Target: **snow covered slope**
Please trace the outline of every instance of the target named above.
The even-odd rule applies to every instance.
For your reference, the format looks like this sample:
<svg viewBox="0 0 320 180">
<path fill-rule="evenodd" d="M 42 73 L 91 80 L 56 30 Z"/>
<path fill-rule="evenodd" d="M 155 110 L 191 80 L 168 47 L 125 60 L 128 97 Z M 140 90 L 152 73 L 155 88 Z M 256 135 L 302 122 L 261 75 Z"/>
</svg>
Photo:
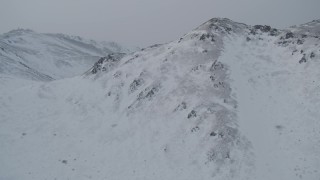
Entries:
<svg viewBox="0 0 320 180">
<path fill-rule="evenodd" d="M 77 36 L 69 36 L 61 34 L 45 34 L 37 33 L 31 30 L 17 29 L 4 34 L 0 35 L 0 74 L 7 76 L 13 76 L 21 78 L 36 80 L 46 81 L 54 79 L 59 79 L 79 75 L 91 67 L 93 63 L 97 61 L 101 57 L 111 53 L 127 53 L 131 51 L 113 42 L 103 42 L 99 43 L 92 40 L 87 40 Z"/>
<path fill-rule="evenodd" d="M 228 19 L 214 18 L 177 40 L 167 44 L 155 45 L 129 55 L 113 54 L 101 59 L 82 76 L 48 82 L 17 82 L 1 79 L 0 94 L 0 144 L 0 179 L 129 179 L 138 180 L 145 179 L 162 180 L 166 179 L 185 180 L 244 180 L 297 179 L 318 180 L 320 176 L 320 93 L 320 71 L 319 20 L 284 30 L 274 29 L 268 26 L 250 26 L 232 21 Z M 23 87 L 16 88 L 18 83 Z"/>
</svg>

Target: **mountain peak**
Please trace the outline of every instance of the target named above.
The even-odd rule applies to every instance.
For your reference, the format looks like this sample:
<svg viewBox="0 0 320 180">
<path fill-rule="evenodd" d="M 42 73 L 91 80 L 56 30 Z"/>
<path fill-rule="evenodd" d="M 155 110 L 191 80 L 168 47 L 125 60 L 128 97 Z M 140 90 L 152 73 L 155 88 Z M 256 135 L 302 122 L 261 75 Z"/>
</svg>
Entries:
<svg viewBox="0 0 320 180">
<path fill-rule="evenodd" d="M 199 26 L 196 30 L 215 31 L 223 31 L 229 33 L 230 31 L 237 32 L 242 29 L 242 30 L 248 27 L 248 25 L 241 23 L 236 22 L 231 20 L 227 18 L 223 18 L 217 17 L 211 19 Z"/>
<path fill-rule="evenodd" d="M 212 18 L 206 22 L 215 23 L 237 23 L 233 21 L 228 18 L 214 17 L 216 18 Z"/>
<path fill-rule="evenodd" d="M 221 42 L 221 37 L 227 34 L 244 32 L 245 30 L 249 28 L 249 26 L 245 24 L 241 23 L 235 22 L 227 18 L 221 18 L 217 17 L 219 18 L 213 18 L 207 21 L 196 28 L 192 31 L 183 36 L 178 42 L 180 43 L 183 40 L 189 39 L 193 39 L 195 38 L 201 40 L 210 39 L 211 41 L 212 42 L 216 42 L 218 36 Z"/>
</svg>

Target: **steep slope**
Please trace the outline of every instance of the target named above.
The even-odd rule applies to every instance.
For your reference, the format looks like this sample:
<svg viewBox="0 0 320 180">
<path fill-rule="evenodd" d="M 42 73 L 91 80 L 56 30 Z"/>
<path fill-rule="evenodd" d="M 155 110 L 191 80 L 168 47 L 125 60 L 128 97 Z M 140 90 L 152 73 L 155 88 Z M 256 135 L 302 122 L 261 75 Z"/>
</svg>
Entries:
<svg viewBox="0 0 320 180">
<path fill-rule="evenodd" d="M 316 35 L 318 23 L 282 30 L 274 29 L 268 26 L 250 26 L 232 21 L 228 19 L 214 18 L 177 40 L 167 44 L 152 46 L 129 55 L 113 54 L 101 59 L 88 71 L 82 76 L 47 83 L 35 82 L 13 91 L 9 82 L 0 88 L 0 118 L 0 142 L 2 146 L 0 156 L 0 178 L 5 179 L 159 179 L 204 179 L 237 179 L 300 179 L 317 180 L 320 176 L 319 167 L 320 123 L 319 79 L 319 39 Z M 302 44 L 298 43 L 298 39 L 303 39 Z"/>
<path fill-rule="evenodd" d="M 319 94 L 320 82 L 319 80 L 320 74 L 318 70 L 320 65 L 319 60 L 320 48 L 319 44 L 320 40 L 316 35 L 320 32 L 319 23 L 314 26 L 310 26 L 301 32 L 301 27 L 305 28 L 305 24 L 296 28 L 292 28 L 282 31 L 278 37 L 271 37 L 264 33 L 254 37 L 249 35 L 251 39 L 249 42 L 243 37 L 235 37 L 225 40 L 226 48 L 220 60 L 228 65 L 230 72 L 230 77 L 233 81 L 231 88 L 232 88 L 239 106 L 238 113 L 237 112 L 240 130 L 251 142 L 255 160 L 255 167 L 252 179 L 260 179 L 264 180 L 275 179 L 318 179 L 320 176 L 319 167 L 320 169 L 320 143 L 319 139 L 320 133 L 319 111 L 320 107 Z"/>
<path fill-rule="evenodd" d="M 107 43 L 105 42 L 99 43 L 92 40 L 87 40 L 79 37 L 63 35 L 64 34 L 45 34 L 37 33 L 31 30 L 17 29 L 1 35 L 0 38 L 0 74 L 7 76 L 13 76 L 21 78 L 36 80 L 46 81 L 54 79 L 59 79 L 79 75 L 91 67 L 93 63 L 97 61 L 102 56 L 112 53 L 128 53 L 129 50 L 113 42 Z"/>
</svg>

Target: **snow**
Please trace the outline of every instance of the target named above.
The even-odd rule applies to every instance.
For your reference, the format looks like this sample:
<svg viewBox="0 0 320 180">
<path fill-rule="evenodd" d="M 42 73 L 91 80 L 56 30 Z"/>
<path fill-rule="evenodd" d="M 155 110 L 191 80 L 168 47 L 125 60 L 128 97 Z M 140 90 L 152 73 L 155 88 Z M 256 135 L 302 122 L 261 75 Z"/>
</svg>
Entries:
<svg viewBox="0 0 320 180">
<path fill-rule="evenodd" d="M 148 179 L 158 180 L 169 179 L 181 180 L 196 179 L 202 180 L 213 179 L 219 180 L 294 179 L 319 180 L 320 163 L 320 133 L 319 64 L 318 39 L 308 36 L 302 45 L 285 42 L 281 38 L 288 31 L 279 31 L 279 35 L 273 36 L 257 30 L 256 34 L 251 34 L 250 27 L 227 19 L 215 18 L 183 36 L 180 40 L 161 45 L 152 46 L 120 58 L 102 59 L 95 72 L 91 69 L 82 75 L 48 82 L 32 81 L 9 75 L 2 75 L 0 79 L 0 179 L 131 179 L 135 180 Z M 302 56 L 300 49 L 309 54 L 315 52 L 315 58 L 308 57 L 306 63 L 298 63 Z M 291 42 L 297 42 L 294 37 Z"/>
<path fill-rule="evenodd" d="M 62 34 L 44 34 L 35 32 L 31 30 L 17 29 L 1 35 L 0 38 L 0 59 L 1 57 L 0 66 L 0 73 L 7 76 L 14 76 L 31 80 L 49 81 L 55 79 L 59 79 L 71 77 L 82 74 L 91 67 L 93 63 L 97 61 L 101 57 L 105 56 L 111 53 L 130 53 L 130 50 L 114 42 L 98 42 L 91 40 L 87 40 L 80 37 L 70 36 Z"/>
<path fill-rule="evenodd" d="M 244 38 L 237 38 L 229 39 L 225 51 L 220 60 L 227 63 L 230 68 L 230 76 L 233 81 L 232 85 L 239 107 L 238 113 L 240 129 L 252 144 L 252 148 L 255 158 L 255 175 L 252 179 L 318 179 L 320 175 L 319 169 L 320 153 L 319 129 L 320 125 L 319 119 L 320 115 L 319 111 L 320 107 L 319 101 L 316 101 L 318 94 L 311 95 L 309 91 L 314 91 L 313 88 L 318 81 L 319 73 L 317 69 L 319 62 L 313 62 L 313 66 L 303 66 L 297 63 L 297 57 L 292 55 L 286 48 L 274 47 L 274 39 L 264 36 L 263 39 L 269 39 L 269 43 L 256 41 L 250 43 L 246 43 Z"/>
</svg>

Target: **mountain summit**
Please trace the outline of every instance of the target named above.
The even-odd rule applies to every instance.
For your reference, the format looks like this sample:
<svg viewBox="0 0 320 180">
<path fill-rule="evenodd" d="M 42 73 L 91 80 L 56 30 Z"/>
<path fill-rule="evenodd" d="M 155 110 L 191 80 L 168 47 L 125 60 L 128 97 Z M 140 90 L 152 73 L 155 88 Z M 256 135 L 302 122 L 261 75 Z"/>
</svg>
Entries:
<svg viewBox="0 0 320 180">
<path fill-rule="evenodd" d="M 8 82 L 2 81 L 1 93 L 0 116 L 2 120 L 0 141 L 3 146 L 0 152 L 1 162 L 0 175 L 2 179 L 147 179 L 161 180 L 165 179 L 186 180 L 245 180 L 296 179 L 317 180 L 320 176 L 319 166 L 320 158 L 320 121 L 319 74 L 320 40 L 317 35 L 318 29 L 315 22 L 308 24 L 281 30 L 265 25 L 250 26 L 223 18 L 214 18 L 176 40 L 166 44 L 151 46 L 127 55 L 119 53 L 110 54 L 97 62 L 81 76 L 46 83 L 34 82 L 12 91 Z"/>
</svg>

